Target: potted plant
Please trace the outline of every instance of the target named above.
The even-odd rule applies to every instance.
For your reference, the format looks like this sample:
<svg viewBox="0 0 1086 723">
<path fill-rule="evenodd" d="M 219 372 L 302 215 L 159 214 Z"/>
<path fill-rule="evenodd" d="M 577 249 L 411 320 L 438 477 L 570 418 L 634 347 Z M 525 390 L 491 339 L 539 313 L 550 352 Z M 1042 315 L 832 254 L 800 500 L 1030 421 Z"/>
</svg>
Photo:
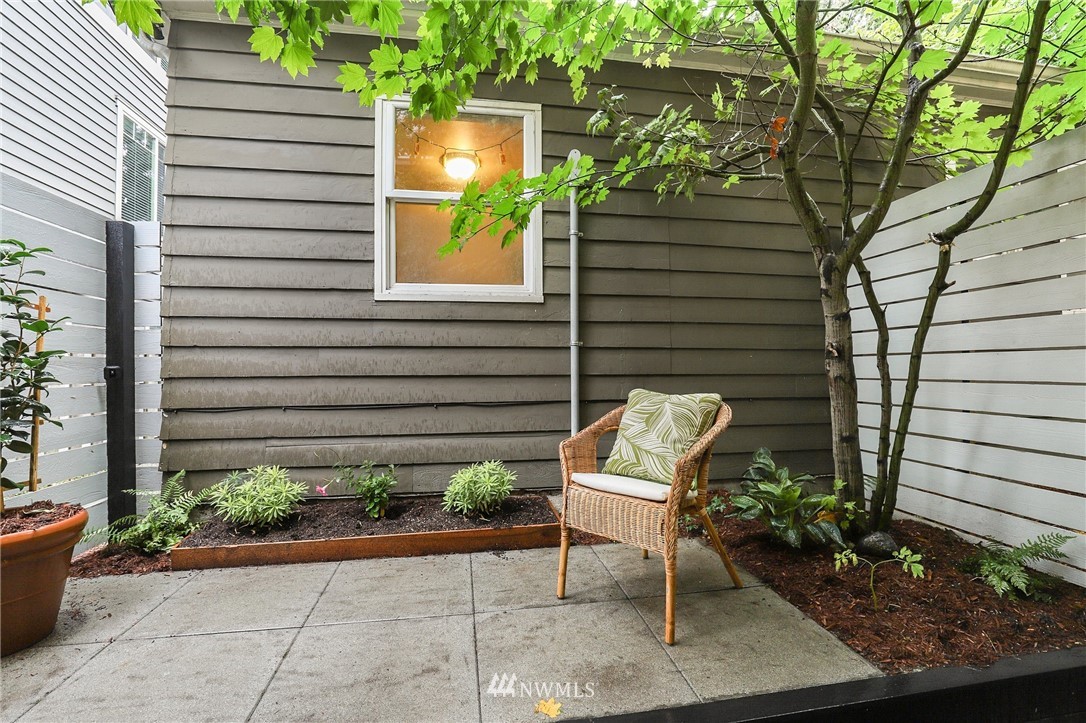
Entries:
<svg viewBox="0 0 1086 723">
<path fill-rule="evenodd" d="M 36 292 L 22 283 L 25 276 L 43 272 L 25 269 L 25 264 L 47 248 L 32 248 L 12 238 L 0 240 L 0 281 L 4 326 L 0 333 L 2 352 L 2 400 L 0 408 L 0 483 L 4 492 L 29 486 L 32 491 L 37 485 L 36 455 L 37 425 L 46 422 L 57 423 L 40 397 L 47 392 L 46 385 L 56 381 L 47 370 L 51 359 L 65 352 L 44 349 L 44 336 L 58 329 L 59 321 L 46 320 L 44 297 L 35 299 Z M 55 505 L 45 500 L 0 513 L 0 656 L 16 652 L 47 636 L 55 626 L 72 554 L 89 516 L 80 505 Z M 31 455 L 29 481 L 15 481 L 6 475 L 11 455 Z"/>
</svg>

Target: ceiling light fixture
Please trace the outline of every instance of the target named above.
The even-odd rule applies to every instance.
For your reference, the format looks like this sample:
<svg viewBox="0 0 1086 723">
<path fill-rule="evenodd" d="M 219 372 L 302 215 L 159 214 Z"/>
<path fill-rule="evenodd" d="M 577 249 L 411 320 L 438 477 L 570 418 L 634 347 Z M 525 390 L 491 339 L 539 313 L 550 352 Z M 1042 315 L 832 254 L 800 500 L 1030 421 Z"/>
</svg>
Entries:
<svg viewBox="0 0 1086 723">
<path fill-rule="evenodd" d="M 465 181 L 471 178 L 479 169 L 481 162 L 476 152 L 470 150 L 448 149 L 442 156 L 442 164 L 447 174 L 454 179 Z"/>
</svg>

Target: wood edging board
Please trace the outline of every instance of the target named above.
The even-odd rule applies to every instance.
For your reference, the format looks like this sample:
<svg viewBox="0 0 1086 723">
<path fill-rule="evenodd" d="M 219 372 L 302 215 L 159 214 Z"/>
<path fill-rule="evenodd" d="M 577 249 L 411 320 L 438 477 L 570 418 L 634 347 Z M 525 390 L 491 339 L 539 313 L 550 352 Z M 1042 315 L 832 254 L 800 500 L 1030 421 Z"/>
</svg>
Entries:
<svg viewBox="0 0 1086 723">
<path fill-rule="evenodd" d="M 397 557 L 556 547 L 560 541 L 560 526 L 555 509 L 549 499 L 544 498 L 556 518 L 553 523 L 526 525 L 498 529 L 492 528 L 406 533 L 313 540 L 265 542 L 207 547 L 182 547 L 184 540 L 170 551 L 171 566 L 174 571 L 264 565 L 338 561 L 390 557 Z"/>
</svg>

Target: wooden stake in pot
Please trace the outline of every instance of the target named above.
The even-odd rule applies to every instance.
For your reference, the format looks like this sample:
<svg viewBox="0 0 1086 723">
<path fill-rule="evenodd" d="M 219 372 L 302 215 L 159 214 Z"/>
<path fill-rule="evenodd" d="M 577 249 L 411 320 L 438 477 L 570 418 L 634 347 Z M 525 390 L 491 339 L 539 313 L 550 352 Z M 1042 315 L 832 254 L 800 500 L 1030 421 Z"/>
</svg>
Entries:
<svg viewBox="0 0 1086 723">
<path fill-rule="evenodd" d="M 29 462 L 28 485 L 29 491 L 36 491 L 39 485 L 38 468 L 38 457 L 40 437 L 40 427 L 44 421 L 35 414 L 31 428 L 31 437 L 30 441 L 31 449 Z M 40 295 L 37 303 L 30 306 L 38 311 L 38 321 L 45 321 L 46 313 L 51 311 L 45 296 Z M 44 334 L 39 334 L 36 341 L 36 352 L 41 353 L 44 349 Z M 41 389 L 33 389 L 33 397 L 35 402 L 40 402 Z"/>
</svg>

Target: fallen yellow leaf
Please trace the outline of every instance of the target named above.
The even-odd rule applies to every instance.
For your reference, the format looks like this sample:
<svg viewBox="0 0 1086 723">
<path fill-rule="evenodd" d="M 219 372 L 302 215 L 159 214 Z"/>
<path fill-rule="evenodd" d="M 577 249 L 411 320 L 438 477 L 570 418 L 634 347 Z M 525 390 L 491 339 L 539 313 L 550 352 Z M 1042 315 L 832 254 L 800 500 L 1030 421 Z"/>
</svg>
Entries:
<svg viewBox="0 0 1086 723">
<path fill-rule="evenodd" d="M 542 713 L 552 719 L 557 718 L 561 711 L 562 703 L 557 703 L 553 697 L 548 700 L 540 700 L 536 705 L 533 712 Z"/>
</svg>

